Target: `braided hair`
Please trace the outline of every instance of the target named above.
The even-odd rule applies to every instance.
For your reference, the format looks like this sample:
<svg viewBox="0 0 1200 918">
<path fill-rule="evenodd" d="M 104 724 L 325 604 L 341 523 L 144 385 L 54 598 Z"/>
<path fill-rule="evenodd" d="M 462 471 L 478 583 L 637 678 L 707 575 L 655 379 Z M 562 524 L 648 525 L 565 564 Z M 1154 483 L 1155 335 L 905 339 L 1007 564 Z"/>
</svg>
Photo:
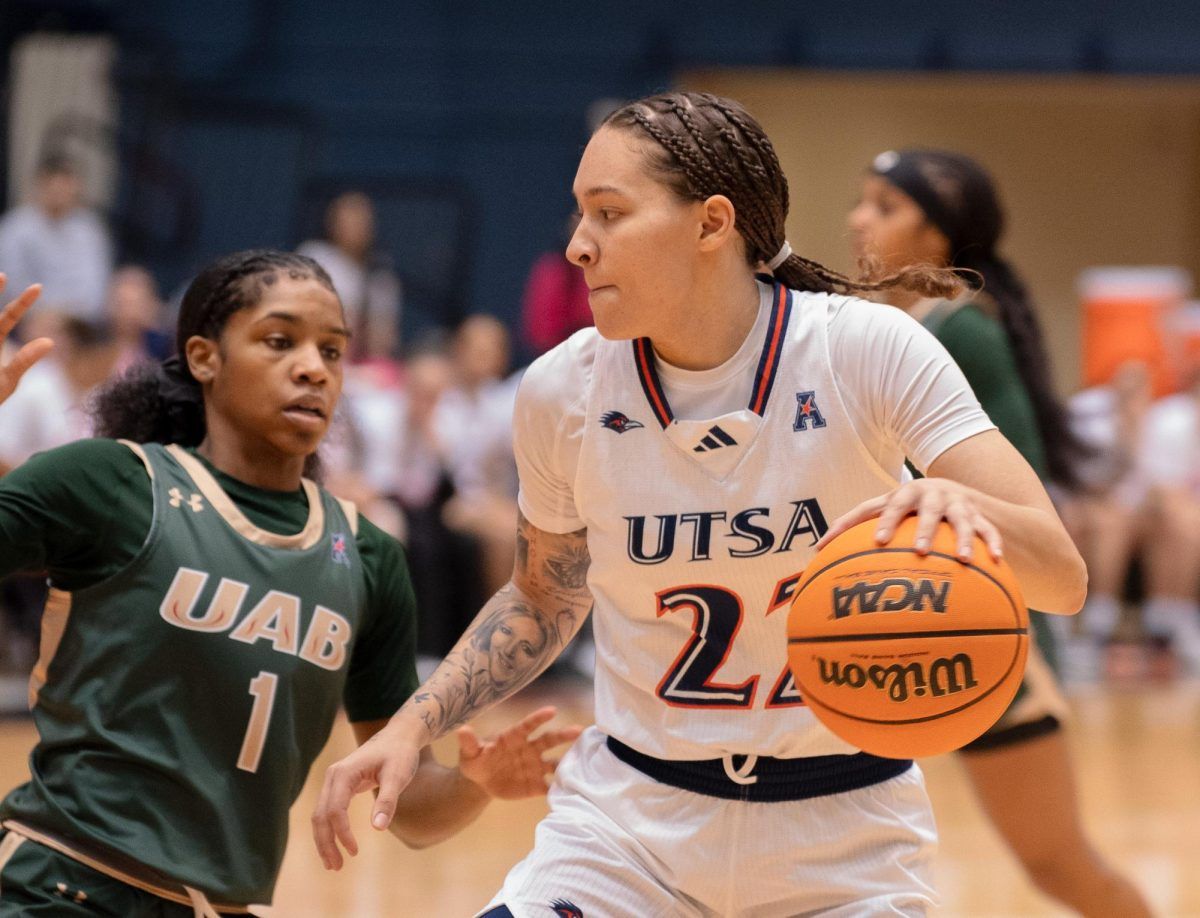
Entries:
<svg viewBox="0 0 1200 918">
<path fill-rule="evenodd" d="M 748 263 L 757 268 L 770 262 L 783 247 L 789 203 L 788 184 L 773 146 L 759 123 L 736 101 L 707 93 L 673 92 L 644 98 L 621 107 L 608 116 L 601 125 L 636 132 L 653 142 L 646 147 L 652 170 L 674 193 L 686 200 L 704 200 L 717 193 L 728 197 L 736 211 L 736 228 L 744 241 Z M 955 273 L 928 266 L 913 266 L 874 281 L 856 281 L 793 252 L 772 273 L 792 290 L 857 294 L 900 287 L 931 296 L 953 296 L 962 286 Z"/>
<path fill-rule="evenodd" d="M 1045 446 L 1049 478 L 1071 488 L 1079 486 L 1076 464 L 1092 452 L 1071 429 L 1067 409 L 1055 392 L 1041 326 L 1024 282 L 1007 261 L 996 251 L 1006 224 L 994 181 L 983 167 L 965 155 L 944 150 L 912 149 L 886 152 L 877 157 L 871 170 L 909 195 L 948 240 L 949 263 L 973 288 L 985 292 L 995 302 L 1001 324 L 1013 349 L 1018 371 L 1032 402 L 1039 432 Z"/>
<path fill-rule="evenodd" d="M 202 387 L 191 374 L 185 356 L 186 343 L 193 335 L 218 340 L 232 314 L 258 304 L 265 290 L 282 276 L 296 280 L 313 279 L 331 291 L 335 291 L 328 273 L 311 258 L 294 253 L 263 249 L 243 251 L 223 256 L 202 269 L 187 288 L 183 298 L 176 327 L 176 354 L 161 363 L 140 363 L 103 388 L 93 401 L 92 412 L 96 436 L 197 447 L 207 435 Z M 305 471 L 312 478 L 319 467 L 315 453 L 307 461 Z"/>
</svg>

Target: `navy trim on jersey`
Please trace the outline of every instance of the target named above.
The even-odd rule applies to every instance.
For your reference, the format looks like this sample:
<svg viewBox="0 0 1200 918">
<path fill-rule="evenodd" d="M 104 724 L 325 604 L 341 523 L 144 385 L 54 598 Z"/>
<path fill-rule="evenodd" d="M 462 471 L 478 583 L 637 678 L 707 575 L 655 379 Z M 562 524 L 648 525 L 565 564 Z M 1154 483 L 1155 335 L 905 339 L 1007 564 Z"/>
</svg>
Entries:
<svg viewBox="0 0 1200 918">
<path fill-rule="evenodd" d="M 792 308 L 792 292 L 780 284 L 776 282 L 772 309 L 768 329 L 750 398 L 749 409 L 760 416 L 764 415 L 777 374 Z"/>
<path fill-rule="evenodd" d="M 696 793 L 714 797 L 752 802 L 777 802 L 792 801 L 845 792 L 876 784 L 904 773 L 912 766 L 913 760 L 881 758 L 864 752 L 783 759 L 759 755 L 751 772 L 757 780 L 751 784 L 739 784 L 729 779 L 723 759 L 699 760 L 661 760 L 640 752 L 608 735 L 606 745 L 615 757 L 659 782 Z"/>
<path fill-rule="evenodd" d="M 675 419 L 657 373 L 652 346 L 649 338 L 642 337 L 633 341 L 634 357 L 641 385 L 651 408 L 663 429 L 667 428 Z"/>
<path fill-rule="evenodd" d="M 749 400 L 749 409 L 761 417 L 764 413 L 777 375 L 793 304 L 792 291 L 776 282 L 768 328 Z M 637 373 L 648 403 L 661 426 L 665 429 L 674 421 L 674 415 L 656 370 L 652 344 L 649 338 L 639 338 L 632 342 Z"/>
</svg>

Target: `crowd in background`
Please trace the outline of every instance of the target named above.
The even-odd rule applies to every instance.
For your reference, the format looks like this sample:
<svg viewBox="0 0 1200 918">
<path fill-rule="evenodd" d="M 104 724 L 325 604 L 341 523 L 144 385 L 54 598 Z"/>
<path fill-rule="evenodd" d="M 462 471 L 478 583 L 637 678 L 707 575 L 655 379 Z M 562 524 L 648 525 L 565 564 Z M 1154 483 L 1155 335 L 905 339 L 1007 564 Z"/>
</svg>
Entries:
<svg viewBox="0 0 1200 918">
<path fill-rule="evenodd" d="M 371 519 L 405 543 L 421 610 L 420 653 L 432 661 L 444 655 L 486 598 L 508 579 L 515 549 L 516 471 L 511 448 L 511 414 L 520 372 L 513 369 L 513 353 L 541 354 L 590 322 L 586 284 L 559 251 L 548 252 L 531 266 L 516 343 L 506 325 L 490 315 L 472 315 L 442 335 L 411 342 L 400 339 L 403 285 L 375 241 L 373 204 L 367 195 L 350 190 L 329 203 L 323 238 L 304 241 L 297 248 L 326 267 L 340 295 L 353 336 L 342 405 L 322 459 L 329 489 L 358 503 Z M 1181 392 L 1153 401 L 1146 367 L 1130 363 L 1106 385 L 1080 392 L 1071 400 L 1074 424 L 1093 450 L 1081 470 L 1082 490 L 1058 493 L 1061 511 L 1090 566 L 1090 600 L 1078 620 L 1062 620 L 1067 677 L 1092 678 L 1122 664 L 1106 650 L 1124 643 L 1151 643 L 1172 669 L 1200 673 L 1200 367 L 1189 368 Z M 172 309 L 150 272 L 133 264 L 114 268 L 112 243 L 100 217 L 87 207 L 80 173 L 69 159 L 48 156 L 40 165 L 28 201 L 0 218 L 0 270 L 8 274 L 10 294 L 38 282 L 45 289 L 23 335 L 49 334 L 58 345 L 0 410 L 0 475 L 38 452 L 90 434 L 88 399 L 97 387 L 139 361 L 161 359 L 171 352 Z M 33 662 L 43 584 L 36 576 L 0 584 L 0 665 L 25 673 Z M 587 668 L 585 648 L 574 664 Z"/>
</svg>

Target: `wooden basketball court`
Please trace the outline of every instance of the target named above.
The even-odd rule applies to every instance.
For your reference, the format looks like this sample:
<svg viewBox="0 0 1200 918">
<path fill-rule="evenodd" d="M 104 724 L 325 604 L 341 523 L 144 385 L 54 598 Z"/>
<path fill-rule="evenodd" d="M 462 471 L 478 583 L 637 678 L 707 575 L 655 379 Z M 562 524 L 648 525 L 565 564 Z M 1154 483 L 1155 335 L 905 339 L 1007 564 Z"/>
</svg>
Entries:
<svg viewBox="0 0 1200 918">
<path fill-rule="evenodd" d="M 1071 700 L 1077 717 L 1070 731 L 1088 826 L 1099 847 L 1137 880 L 1162 915 L 1200 917 L 1200 681 L 1143 687 L 1121 684 L 1074 689 Z M 370 831 L 364 799 L 352 810 L 363 850 L 339 875 L 324 872 L 310 842 L 308 819 L 325 765 L 354 745 L 348 725 L 341 721 L 293 811 L 291 839 L 274 908 L 268 914 L 277 918 L 419 918 L 469 916 L 489 899 L 507 871 L 531 847 L 534 827 L 545 807 L 541 801 L 492 805 L 475 824 L 449 842 L 425 851 L 410 851 L 390 836 Z M 951 756 L 922 762 L 942 833 L 937 877 L 943 896 L 941 915 L 983 918 L 1066 915 L 1036 894 L 976 807 L 956 760 Z M 560 704 L 564 716 L 585 723 L 590 709 L 590 694 L 578 685 L 557 683 L 534 687 L 485 719 L 483 727 L 503 725 L 547 702 Z M 0 786 L 6 789 L 23 780 L 34 731 L 29 720 L 0 721 Z M 436 749 L 443 760 L 453 757 L 453 740 Z"/>
</svg>

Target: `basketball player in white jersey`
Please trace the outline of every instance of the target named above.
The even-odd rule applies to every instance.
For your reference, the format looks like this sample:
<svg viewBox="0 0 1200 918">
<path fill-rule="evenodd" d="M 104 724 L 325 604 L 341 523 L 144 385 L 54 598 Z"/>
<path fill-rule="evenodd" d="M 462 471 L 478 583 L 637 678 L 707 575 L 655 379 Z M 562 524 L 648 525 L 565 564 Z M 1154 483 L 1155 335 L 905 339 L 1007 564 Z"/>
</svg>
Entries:
<svg viewBox="0 0 1200 918">
<path fill-rule="evenodd" d="M 532 680 L 563 648 L 593 608 L 597 650 L 596 723 L 563 758 L 533 852 L 514 868 L 484 915 L 644 918 L 651 916 L 923 915 L 935 900 L 930 875 L 935 832 L 919 769 L 910 762 L 869 757 L 833 736 L 810 714 L 787 672 L 785 623 L 791 588 L 819 543 L 861 520 L 879 517 L 877 540 L 887 543 L 901 517 L 917 512 L 919 549 L 943 518 L 955 526 L 964 559 L 976 534 L 1017 571 L 1030 606 L 1065 613 L 1077 611 L 1085 591 L 1084 567 L 1032 470 L 983 414 L 959 370 L 936 341 L 903 313 L 844 294 L 899 285 L 943 296 L 955 283 L 946 273 L 915 268 L 865 287 L 792 253 L 784 238 L 788 186 L 769 141 L 756 121 L 736 102 L 703 94 L 674 93 L 634 102 L 612 114 L 586 147 L 574 186 L 582 217 L 566 255 L 584 270 L 596 323 L 535 362 L 524 378 L 515 413 L 515 444 L 521 479 L 518 556 L 511 582 L 492 599 L 442 665 L 374 740 L 330 769 L 313 822 L 325 866 L 336 868 L 357 848 L 345 813 L 351 795 L 378 787 L 372 824 L 385 827 L 425 745 Z M 929 478 L 900 485 L 893 475 L 907 455 Z"/>
</svg>

